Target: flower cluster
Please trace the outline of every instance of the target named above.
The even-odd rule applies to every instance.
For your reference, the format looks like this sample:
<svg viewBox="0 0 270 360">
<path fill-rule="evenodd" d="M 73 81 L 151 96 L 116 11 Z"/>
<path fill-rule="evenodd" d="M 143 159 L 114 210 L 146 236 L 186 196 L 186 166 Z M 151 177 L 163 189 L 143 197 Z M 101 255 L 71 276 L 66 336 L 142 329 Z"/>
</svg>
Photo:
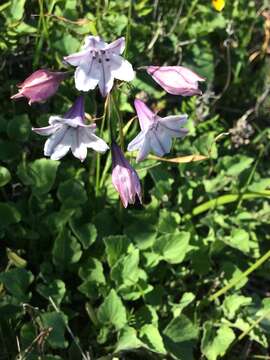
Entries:
<svg viewBox="0 0 270 360">
<path fill-rule="evenodd" d="M 114 79 L 130 82 L 134 79 L 135 73 L 131 64 L 121 56 L 125 47 L 125 39 L 122 37 L 109 44 L 105 42 L 98 36 L 87 36 L 81 51 L 64 57 L 64 62 L 75 67 L 75 86 L 77 90 L 87 92 L 94 89 L 98 86 L 100 92 L 103 97 L 109 96 L 114 84 Z M 95 123 L 87 124 L 85 120 L 84 97 L 80 95 L 66 114 L 62 116 L 50 116 L 49 121 L 49 126 L 31 129 L 37 134 L 50 137 L 45 141 L 44 155 L 56 160 L 62 159 L 71 149 L 72 154 L 82 162 L 86 159 L 88 147 L 100 153 L 105 153 L 109 148 L 105 141 L 97 136 Z M 155 113 L 141 100 L 135 99 L 134 105 L 138 116 L 141 132 L 128 144 L 127 151 L 137 151 L 137 162 L 144 160 L 150 152 L 160 156 L 170 152 L 172 144 L 172 138 L 183 138 L 189 131 L 183 127 L 187 121 L 187 114 L 162 117 Z M 205 80 L 189 69 L 181 66 L 148 66 L 145 71 L 169 94 L 184 96 L 200 95 L 201 91 L 198 86 L 198 82 Z M 124 207 L 131 203 L 134 204 L 137 198 L 142 201 L 140 180 L 136 172 L 125 157 L 122 149 L 116 144 L 115 140 L 111 137 L 112 167 L 112 183 L 119 194 Z M 36 71 L 26 79 L 23 83 L 18 85 L 19 92 L 10 98 L 15 99 L 25 97 L 29 100 L 29 105 L 35 102 L 43 102 L 55 94 L 58 89 L 60 82 L 68 76 L 69 72 L 55 72 L 41 69 Z"/>
</svg>

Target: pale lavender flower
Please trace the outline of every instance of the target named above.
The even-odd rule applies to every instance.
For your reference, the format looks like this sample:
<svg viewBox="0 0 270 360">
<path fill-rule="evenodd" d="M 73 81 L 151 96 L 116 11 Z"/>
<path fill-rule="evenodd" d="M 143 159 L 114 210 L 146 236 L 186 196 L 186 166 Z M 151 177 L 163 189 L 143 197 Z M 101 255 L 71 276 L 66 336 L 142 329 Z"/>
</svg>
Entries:
<svg viewBox="0 0 270 360">
<path fill-rule="evenodd" d="M 137 113 L 141 129 L 141 132 L 128 144 L 128 151 L 132 151 L 139 150 L 136 161 L 138 162 L 143 160 L 148 155 L 150 151 L 159 156 L 163 156 L 165 154 L 170 152 L 173 137 L 182 138 L 189 132 L 184 128 L 180 128 L 187 122 L 187 114 L 181 115 L 169 116 L 162 118 L 150 110 L 143 101 L 136 99 L 134 103 Z"/>
<path fill-rule="evenodd" d="M 118 145 L 113 142 L 111 147 L 112 153 L 112 163 L 113 167 L 112 174 L 112 182 L 116 190 L 119 194 L 124 207 L 126 208 L 129 203 L 134 205 L 136 198 L 136 194 L 142 204 L 141 195 L 141 187 L 139 178 L 136 172 L 132 167 L 125 157 L 122 151 Z"/>
<path fill-rule="evenodd" d="M 94 88 L 98 85 L 101 93 L 104 97 L 109 93 L 113 86 L 114 78 L 125 81 L 131 81 L 134 77 L 134 72 L 131 64 L 120 56 L 125 48 L 125 39 L 122 37 L 109 44 L 105 43 L 99 36 L 87 36 L 81 51 L 64 57 L 65 62 L 77 67 L 75 74 L 75 84 L 77 89 L 83 91 L 87 91 Z"/>
<path fill-rule="evenodd" d="M 50 136 L 48 140 L 45 142 L 44 151 L 44 155 L 49 157 L 54 160 L 58 160 L 66 155 L 70 149 L 75 157 L 83 161 L 84 161 L 87 155 L 87 148 L 90 148 L 98 152 L 103 153 L 109 149 L 108 145 L 100 138 L 95 135 L 96 125 L 92 124 L 89 125 L 85 124 L 84 101 L 83 96 L 79 96 L 68 112 L 63 117 L 57 116 L 51 116 L 49 119 L 50 126 L 39 128 L 32 128 L 33 131 L 40 135 Z"/>
<path fill-rule="evenodd" d="M 47 99 L 55 94 L 58 88 L 61 81 L 66 78 L 68 72 L 53 72 L 45 69 L 41 69 L 36 71 L 32 74 L 22 83 L 17 85 L 19 92 L 11 97 L 11 99 L 16 99 L 20 98 L 25 97 L 29 100 L 29 105 L 35 102 L 43 102 L 47 100 Z"/>
<path fill-rule="evenodd" d="M 148 74 L 167 92 L 174 95 L 188 96 L 197 95 L 201 95 L 202 93 L 198 86 L 198 82 L 205 80 L 194 72 L 187 68 L 182 66 L 148 66 L 147 69 Z"/>
</svg>

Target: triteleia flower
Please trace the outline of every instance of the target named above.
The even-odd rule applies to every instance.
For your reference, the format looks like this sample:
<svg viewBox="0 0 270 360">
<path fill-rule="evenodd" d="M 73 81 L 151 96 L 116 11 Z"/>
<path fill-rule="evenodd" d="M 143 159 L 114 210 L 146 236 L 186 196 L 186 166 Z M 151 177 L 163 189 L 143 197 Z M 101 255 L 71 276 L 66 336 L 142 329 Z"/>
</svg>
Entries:
<svg viewBox="0 0 270 360">
<path fill-rule="evenodd" d="M 113 166 L 112 175 L 112 182 L 116 190 L 119 194 L 124 207 L 126 208 L 129 204 L 135 204 L 136 194 L 140 202 L 142 202 L 141 197 L 141 188 L 140 181 L 138 175 L 127 160 L 124 155 L 122 151 L 117 144 L 113 142 L 111 147 L 112 153 L 112 162 Z"/>
<path fill-rule="evenodd" d="M 40 135 L 50 136 L 48 140 L 45 142 L 44 151 L 44 155 L 49 157 L 54 160 L 58 160 L 66 155 L 70 149 L 75 157 L 83 161 L 84 161 L 87 155 L 87 148 L 91 148 L 96 151 L 102 153 L 106 152 L 109 148 L 107 144 L 100 138 L 95 135 L 96 125 L 92 124 L 89 125 L 85 124 L 84 102 L 84 98 L 81 96 L 77 98 L 74 104 L 67 113 L 63 117 L 57 116 L 51 116 L 49 119 L 50 126 L 39 128 L 32 128 L 33 131 Z"/>
<path fill-rule="evenodd" d="M 125 81 L 131 81 L 134 77 L 134 72 L 131 64 L 120 56 L 125 48 L 125 39 L 122 37 L 109 44 L 105 43 L 99 36 L 87 36 L 84 45 L 80 52 L 64 57 L 65 62 L 77 67 L 75 74 L 75 84 L 77 89 L 83 91 L 87 91 L 94 88 L 98 85 L 101 93 L 104 97 L 109 93 L 113 86 L 114 78 Z"/>
<path fill-rule="evenodd" d="M 140 123 L 141 131 L 128 145 L 128 151 L 139 150 L 136 161 L 138 162 L 143 160 L 148 155 L 150 151 L 159 156 L 163 156 L 165 154 L 170 152 L 173 137 L 182 138 L 189 132 L 186 128 L 181 128 L 187 121 L 187 114 L 181 115 L 169 116 L 162 118 L 150 110 L 143 101 L 136 99 L 134 103 Z"/>
<path fill-rule="evenodd" d="M 161 66 L 163 67 L 155 66 L 148 66 L 147 69 L 148 74 L 167 92 L 174 95 L 188 96 L 197 95 L 201 95 L 202 93 L 198 86 L 198 82 L 205 80 L 190 69 L 180 66 Z"/>
<path fill-rule="evenodd" d="M 22 83 L 17 85 L 19 92 L 11 97 L 11 99 L 17 99 L 22 97 L 26 97 L 29 101 L 29 105 L 35 102 L 43 102 L 55 94 L 58 88 L 61 81 L 66 78 L 68 72 L 54 72 L 47 70 L 40 69 L 36 71 L 32 74 Z"/>
</svg>

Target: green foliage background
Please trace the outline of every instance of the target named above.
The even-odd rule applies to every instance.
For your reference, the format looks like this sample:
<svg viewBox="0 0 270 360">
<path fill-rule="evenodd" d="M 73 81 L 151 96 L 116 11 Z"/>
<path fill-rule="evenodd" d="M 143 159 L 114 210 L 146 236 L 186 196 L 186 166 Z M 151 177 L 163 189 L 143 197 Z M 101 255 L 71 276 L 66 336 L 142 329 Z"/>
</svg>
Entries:
<svg viewBox="0 0 270 360">
<path fill-rule="evenodd" d="M 268 1 L 238 0 L 228 1 L 222 13 L 215 12 L 210 0 L 176 1 L 155 0 L 118 1 L 48 0 L 12 0 L 0 3 L 0 96 L 1 102 L 0 125 L 0 184 L 1 188 L 0 217 L 0 359 L 82 359 L 82 351 L 90 359 L 208 359 L 267 359 L 270 338 L 269 261 L 270 221 L 269 110 L 270 62 L 267 56 L 261 49 L 264 39 L 265 20 L 260 14 Z M 98 158 L 92 151 L 83 165 L 69 154 L 60 162 L 43 158 L 43 140 L 31 132 L 31 126 L 46 125 L 50 114 L 64 114 L 77 95 L 72 78 L 61 85 L 59 91 L 49 102 L 28 107 L 26 101 L 12 102 L 9 97 L 17 91 L 15 85 L 38 68 L 66 69 L 61 58 L 79 49 L 84 38 L 87 34 L 100 35 L 109 42 L 120 36 L 128 37 L 126 55 L 135 68 L 147 65 L 186 65 L 206 78 L 203 97 L 186 99 L 167 95 L 140 69 L 132 85 L 121 86 L 120 107 L 125 125 L 134 115 L 133 102 L 135 94 L 144 97 L 153 108 L 165 115 L 188 112 L 190 135 L 181 141 L 176 141 L 171 157 L 195 154 L 207 155 L 209 160 L 185 164 L 172 164 L 149 159 L 138 166 L 131 160 L 143 183 L 143 205 L 123 209 L 111 184 L 109 155 Z M 253 128 L 249 143 L 238 147 L 230 132 L 240 118 L 248 120 Z M 94 118 L 103 114 L 103 101 L 98 92 L 86 94 L 86 111 Z M 135 120 L 127 131 L 126 145 L 138 130 Z M 117 129 L 117 114 L 112 110 L 111 121 Z M 249 58 L 256 50 L 259 54 L 253 62 Z M 106 128 L 102 136 L 108 140 Z M 96 176 L 99 164 L 102 172 Z M 243 138 L 247 128 L 239 136 Z"/>
</svg>

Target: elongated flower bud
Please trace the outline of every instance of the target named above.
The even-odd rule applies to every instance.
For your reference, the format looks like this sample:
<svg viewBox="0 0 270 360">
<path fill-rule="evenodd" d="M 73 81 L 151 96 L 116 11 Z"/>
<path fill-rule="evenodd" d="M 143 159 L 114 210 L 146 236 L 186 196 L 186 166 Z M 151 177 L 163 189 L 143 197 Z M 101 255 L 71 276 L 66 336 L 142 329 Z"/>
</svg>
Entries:
<svg viewBox="0 0 270 360">
<path fill-rule="evenodd" d="M 142 202 L 141 197 L 141 188 L 140 181 L 138 175 L 127 160 L 119 146 L 113 142 L 111 147 L 112 153 L 113 170 L 112 171 L 112 182 L 116 190 L 119 194 L 124 207 L 126 208 L 129 203 L 134 205 L 136 198 L 136 194 L 138 197 L 140 202 Z"/>
<path fill-rule="evenodd" d="M 32 74 L 22 83 L 17 85 L 19 92 L 11 97 L 11 99 L 16 99 L 20 98 L 25 97 L 29 100 L 29 105 L 35 102 L 43 102 L 55 94 L 58 88 L 61 81 L 66 78 L 68 72 L 54 72 L 47 70 L 41 69 L 36 71 Z"/>
<path fill-rule="evenodd" d="M 204 81 L 204 79 L 189 69 L 181 66 L 165 66 L 161 67 L 157 66 L 148 66 L 147 69 L 148 74 L 167 92 L 174 95 L 188 96 L 197 95 L 201 95 L 201 91 L 198 87 L 198 82 Z"/>
</svg>

